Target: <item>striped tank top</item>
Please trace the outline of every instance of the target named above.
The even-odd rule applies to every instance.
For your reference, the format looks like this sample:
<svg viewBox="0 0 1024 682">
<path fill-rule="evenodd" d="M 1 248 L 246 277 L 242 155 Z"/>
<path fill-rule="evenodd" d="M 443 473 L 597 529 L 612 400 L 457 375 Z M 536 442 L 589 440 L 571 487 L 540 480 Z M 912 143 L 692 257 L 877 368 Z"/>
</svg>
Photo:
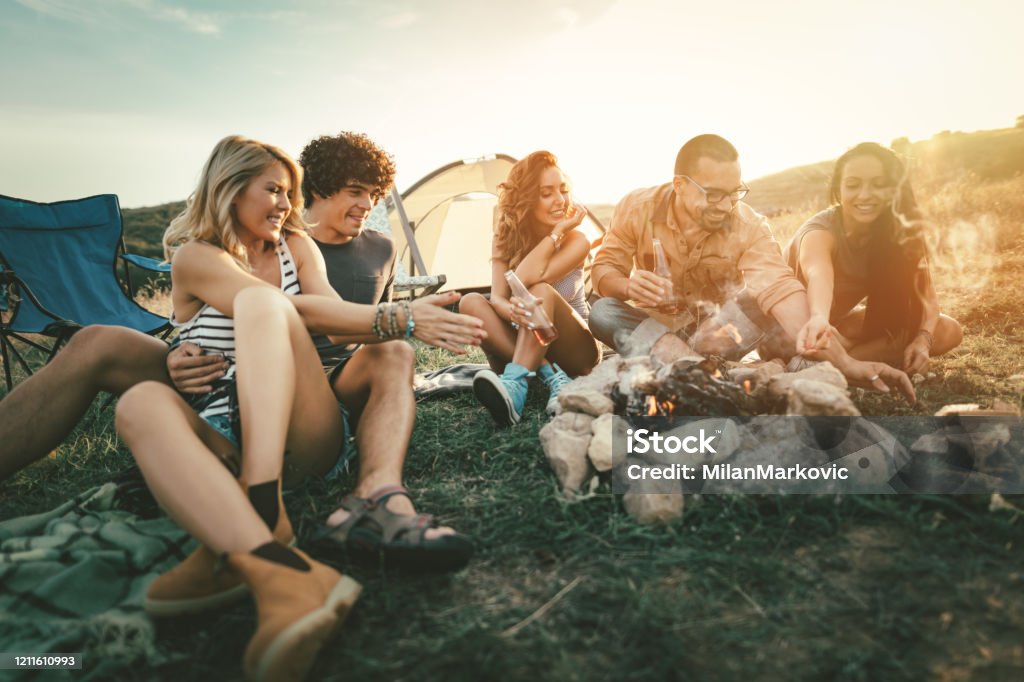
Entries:
<svg viewBox="0 0 1024 682">
<path fill-rule="evenodd" d="M 555 290 L 580 316 L 586 322 L 589 317 L 589 307 L 586 299 L 584 287 L 584 273 L 582 268 L 576 268 L 568 273 L 562 278 L 551 285 Z"/>
<path fill-rule="evenodd" d="M 212 394 L 206 394 L 212 399 L 201 405 L 193 405 L 200 417 L 205 418 L 229 414 L 229 394 L 227 390 L 217 390 L 234 382 L 236 365 L 235 333 L 233 320 L 208 304 L 204 304 L 192 318 L 185 322 L 179 323 L 172 317 L 171 322 L 178 331 L 178 343 L 191 342 L 203 348 L 205 352 L 220 354 L 228 359 L 229 367 L 224 377 L 219 379 Z M 281 290 L 288 295 L 300 294 L 301 291 L 293 258 L 283 235 L 274 248 L 279 261 Z"/>
</svg>

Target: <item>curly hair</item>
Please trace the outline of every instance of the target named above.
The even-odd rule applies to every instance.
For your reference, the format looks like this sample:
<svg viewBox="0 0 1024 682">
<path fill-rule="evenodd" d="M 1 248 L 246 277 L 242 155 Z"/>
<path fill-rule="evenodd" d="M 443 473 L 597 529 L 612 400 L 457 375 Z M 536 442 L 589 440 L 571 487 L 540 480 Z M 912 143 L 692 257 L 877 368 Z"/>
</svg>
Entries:
<svg viewBox="0 0 1024 682">
<path fill-rule="evenodd" d="M 238 226 L 232 201 L 247 188 L 250 182 L 275 163 L 281 163 L 288 171 L 293 189 L 302 184 L 302 170 L 288 154 L 277 147 L 241 136 L 233 135 L 224 138 L 218 142 L 204 166 L 196 189 L 188 198 L 184 210 L 172 220 L 162 238 L 165 256 L 169 261 L 177 247 L 191 240 L 203 241 L 218 246 L 230 254 L 239 265 L 249 270 L 248 255 L 237 236 Z M 303 201 L 296 193 L 291 199 L 292 207 L 282 228 L 286 234 L 309 230 L 302 217 Z"/>
<path fill-rule="evenodd" d="M 868 334 L 910 332 L 916 330 L 922 315 L 922 308 L 915 287 L 916 275 L 922 263 L 927 263 L 927 247 L 922 233 L 926 222 L 914 195 L 904 163 L 894 151 L 877 143 L 865 142 L 848 149 L 836 162 L 830 184 L 830 199 L 836 207 L 841 206 L 841 184 L 844 168 L 855 157 L 868 156 L 879 160 L 888 183 L 896 189 L 891 203 L 872 227 L 868 255 L 868 291 L 864 329 Z"/>
<path fill-rule="evenodd" d="M 378 188 L 372 197 L 376 202 L 389 191 L 394 181 L 395 169 L 393 158 L 365 135 L 359 133 L 343 132 L 335 136 L 322 136 L 310 141 L 300 153 L 299 161 L 305 173 L 302 185 L 302 192 L 306 205 L 311 206 L 314 202 L 313 192 L 324 198 L 330 197 L 352 181 Z"/>
<path fill-rule="evenodd" d="M 550 152 L 542 150 L 531 153 L 519 161 L 511 168 L 505 181 L 498 186 L 498 213 L 495 232 L 496 251 L 507 260 L 510 268 L 515 268 L 537 243 L 538 238 L 530 228 L 531 211 L 539 199 L 540 193 L 540 176 L 547 169 L 558 165 L 557 158 Z"/>
</svg>

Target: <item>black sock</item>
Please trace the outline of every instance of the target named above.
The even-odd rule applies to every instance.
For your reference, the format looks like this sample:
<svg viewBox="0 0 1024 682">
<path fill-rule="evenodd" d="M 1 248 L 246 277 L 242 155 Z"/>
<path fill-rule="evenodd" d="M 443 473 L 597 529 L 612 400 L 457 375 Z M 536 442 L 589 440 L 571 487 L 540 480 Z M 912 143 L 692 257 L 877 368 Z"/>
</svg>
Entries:
<svg viewBox="0 0 1024 682">
<path fill-rule="evenodd" d="M 271 541 L 252 550 L 251 554 L 272 562 L 297 570 L 304 572 L 309 572 L 312 568 L 304 559 L 292 550 L 284 545 L 276 541 Z"/>
<path fill-rule="evenodd" d="M 249 486 L 248 496 L 251 503 L 260 517 L 272 532 L 276 527 L 279 514 L 278 491 L 278 479 Z"/>
</svg>

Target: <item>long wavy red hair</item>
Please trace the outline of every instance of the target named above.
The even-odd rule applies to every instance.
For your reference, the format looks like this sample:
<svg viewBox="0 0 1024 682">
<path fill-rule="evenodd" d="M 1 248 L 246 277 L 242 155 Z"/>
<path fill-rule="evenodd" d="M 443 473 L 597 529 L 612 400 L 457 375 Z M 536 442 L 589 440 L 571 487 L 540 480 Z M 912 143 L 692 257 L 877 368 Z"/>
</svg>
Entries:
<svg viewBox="0 0 1024 682">
<path fill-rule="evenodd" d="M 496 252 L 508 262 L 510 268 L 515 268 L 544 235 L 537 235 L 533 229 L 531 212 L 540 197 L 540 176 L 547 169 L 558 165 L 557 158 L 550 152 L 542 150 L 531 153 L 519 161 L 511 168 L 505 181 L 498 186 L 498 213 L 495 231 Z"/>
</svg>

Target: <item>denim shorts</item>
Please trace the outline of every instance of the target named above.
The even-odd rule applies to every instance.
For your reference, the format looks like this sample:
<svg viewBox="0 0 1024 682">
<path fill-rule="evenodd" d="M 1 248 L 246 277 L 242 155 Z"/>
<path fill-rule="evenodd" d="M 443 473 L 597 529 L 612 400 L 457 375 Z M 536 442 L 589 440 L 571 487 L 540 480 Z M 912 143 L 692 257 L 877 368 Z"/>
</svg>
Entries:
<svg viewBox="0 0 1024 682">
<path fill-rule="evenodd" d="M 231 443 L 235 449 L 241 452 L 241 429 L 240 418 L 234 381 L 216 387 L 216 391 L 227 391 L 230 397 L 228 414 L 201 416 L 208 425 Z M 339 401 L 337 405 L 342 422 L 342 442 L 338 458 L 331 470 L 324 476 L 328 480 L 332 480 L 348 469 L 348 463 L 356 454 L 354 438 L 350 424 L 350 415 L 344 404 Z M 341 372 L 339 368 L 344 366 L 347 359 L 334 368 L 324 369 L 332 376 Z M 213 393 L 204 395 L 208 404 Z M 237 461 L 234 466 L 240 466 Z M 237 475 L 239 471 L 232 471 Z"/>
</svg>

